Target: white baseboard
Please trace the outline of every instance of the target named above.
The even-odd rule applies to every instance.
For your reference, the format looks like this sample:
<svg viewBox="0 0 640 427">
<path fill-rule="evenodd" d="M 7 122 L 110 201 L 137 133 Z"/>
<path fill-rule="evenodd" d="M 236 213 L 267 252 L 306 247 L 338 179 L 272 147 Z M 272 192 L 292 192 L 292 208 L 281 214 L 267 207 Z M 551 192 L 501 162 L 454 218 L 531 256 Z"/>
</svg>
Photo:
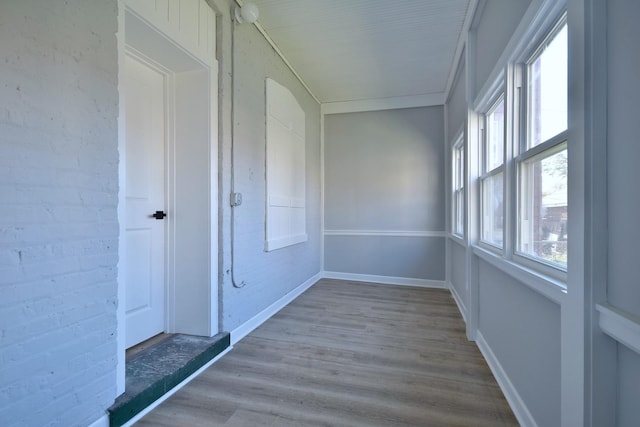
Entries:
<svg viewBox="0 0 640 427">
<path fill-rule="evenodd" d="M 247 335 L 261 325 L 267 320 L 299 296 L 322 278 L 321 273 L 318 273 L 291 291 L 262 311 L 235 329 L 230 333 L 231 345 L 233 345 L 238 342 Z"/>
<path fill-rule="evenodd" d="M 186 385 L 192 380 L 208 368 L 234 348 L 231 345 L 215 357 L 177 385 L 147 407 L 124 424 L 122 427 L 129 427 L 131 426 L 161 404 Z M 103 427 L 101 426 L 94 426 L 97 427 Z"/>
<path fill-rule="evenodd" d="M 105 413 L 102 417 L 97 420 L 89 425 L 88 427 L 109 427 L 109 417 L 108 413 Z"/>
<path fill-rule="evenodd" d="M 467 323 L 466 316 L 466 307 L 463 301 L 454 285 L 450 282 L 448 282 L 448 287 L 457 306 L 465 322 L 465 324 Z"/>
<path fill-rule="evenodd" d="M 353 281 L 377 283 L 382 284 L 406 286 L 430 288 L 448 289 L 447 283 L 443 281 L 410 278 L 386 276 L 370 275 L 349 273 L 325 271 L 322 276 L 323 278 L 344 280 Z"/>
<path fill-rule="evenodd" d="M 522 427 L 537 427 L 535 420 L 529 411 L 526 405 L 513 385 L 497 358 L 479 330 L 476 336 L 476 343 L 480 350 L 510 406 L 515 416 Z"/>
</svg>

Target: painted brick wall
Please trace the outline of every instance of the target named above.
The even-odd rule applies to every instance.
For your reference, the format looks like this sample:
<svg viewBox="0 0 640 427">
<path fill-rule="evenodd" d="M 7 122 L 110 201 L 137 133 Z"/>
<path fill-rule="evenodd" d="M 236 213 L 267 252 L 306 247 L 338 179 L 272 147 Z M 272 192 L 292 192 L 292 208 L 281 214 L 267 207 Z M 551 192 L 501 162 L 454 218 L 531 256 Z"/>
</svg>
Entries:
<svg viewBox="0 0 640 427">
<path fill-rule="evenodd" d="M 115 33 L 117 29 L 117 6 L 115 0 L 9 0 L 0 2 L 0 252 L 0 426 L 87 425 L 101 416 L 115 397 L 116 336 L 117 190 L 117 53 Z"/>
<path fill-rule="evenodd" d="M 222 14 L 221 30 L 223 79 L 221 87 L 223 102 L 221 121 L 222 133 L 219 152 L 221 181 L 220 194 L 221 287 L 220 291 L 221 307 L 220 326 L 223 330 L 232 331 L 321 271 L 321 239 L 320 106 L 309 94 L 253 25 L 239 25 L 234 28 L 235 62 L 233 96 L 235 104 L 234 133 L 234 163 L 235 191 L 243 193 L 243 204 L 235 209 L 234 257 L 235 277 L 237 283 L 245 282 L 245 286 L 239 289 L 234 287 L 231 280 L 230 227 L 231 210 L 229 203 L 231 168 L 231 137 L 229 133 L 230 113 L 231 22 L 229 13 L 235 6 L 234 0 L 217 0 L 213 3 Z M 264 252 L 265 224 L 265 77 L 272 78 L 289 89 L 301 105 L 306 114 L 306 212 L 308 241 L 270 252 Z"/>
</svg>

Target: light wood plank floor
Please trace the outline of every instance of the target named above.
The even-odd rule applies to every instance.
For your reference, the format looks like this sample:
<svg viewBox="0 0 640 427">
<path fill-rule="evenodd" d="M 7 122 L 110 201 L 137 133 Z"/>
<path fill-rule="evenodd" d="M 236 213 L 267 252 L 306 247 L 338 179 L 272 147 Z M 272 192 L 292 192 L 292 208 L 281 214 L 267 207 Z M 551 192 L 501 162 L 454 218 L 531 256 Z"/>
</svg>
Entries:
<svg viewBox="0 0 640 427">
<path fill-rule="evenodd" d="M 514 426 L 517 422 L 476 345 L 466 340 L 463 321 L 449 292 L 443 290 L 369 284 L 332 280 L 322 280 L 237 344 L 232 351 L 140 421 L 137 426 L 474 426 Z"/>
</svg>

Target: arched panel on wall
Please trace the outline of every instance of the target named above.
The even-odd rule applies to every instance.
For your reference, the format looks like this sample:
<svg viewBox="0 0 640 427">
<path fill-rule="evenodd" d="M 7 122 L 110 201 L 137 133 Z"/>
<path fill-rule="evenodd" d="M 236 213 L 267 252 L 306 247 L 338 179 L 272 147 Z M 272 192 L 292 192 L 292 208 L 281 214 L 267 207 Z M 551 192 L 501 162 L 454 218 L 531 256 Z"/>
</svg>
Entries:
<svg viewBox="0 0 640 427">
<path fill-rule="evenodd" d="M 293 95 L 288 89 L 271 79 L 266 79 L 266 202 L 266 228 L 265 251 L 270 251 L 306 241 L 305 160 L 305 113 Z"/>
</svg>

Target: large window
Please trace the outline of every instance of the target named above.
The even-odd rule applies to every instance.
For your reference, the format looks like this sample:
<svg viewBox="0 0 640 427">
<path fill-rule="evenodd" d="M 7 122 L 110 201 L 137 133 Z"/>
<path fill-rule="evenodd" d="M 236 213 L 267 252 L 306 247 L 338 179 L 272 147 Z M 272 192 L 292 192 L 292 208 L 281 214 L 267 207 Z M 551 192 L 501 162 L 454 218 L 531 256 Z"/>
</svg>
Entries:
<svg viewBox="0 0 640 427">
<path fill-rule="evenodd" d="M 477 201 L 478 239 L 482 247 L 529 268 L 533 268 L 550 277 L 562 280 L 566 278 L 568 247 L 568 134 L 568 34 L 566 14 L 549 26 L 549 30 L 522 51 L 515 53 L 517 59 L 505 69 L 500 78 L 491 87 L 491 92 L 480 95 L 477 140 L 478 156 L 477 171 L 473 171 L 477 184 L 470 200 Z"/>
<path fill-rule="evenodd" d="M 505 116 L 504 99 L 501 95 L 484 117 L 484 128 L 482 146 L 482 175 L 480 179 L 481 191 L 481 241 L 499 247 L 503 246 L 503 238 L 504 208 L 503 204 L 504 194 L 503 190 L 504 172 L 504 120 Z"/>
<path fill-rule="evenodd" d="M 520 153 L 516 160 L 516 168 L 518 176 L 518 187 L 517 252 L 522 255 L 565 270 L 567 263 L 567 223 L 568 219 L 567 168 L 568 65 L 567 21 L 563 19 L 549 34 L 522 69 L 524 84 L 518 89 L 523 90 L 526 101 L 522 103 L 524 120 L 519 147 Z"/>
<path fill-rule="evenodd" d="M 464 211 L 465 189 L 464 182 L 465 176 L 464 138 L 462 133 L 456 140 L 452 147 L 452 228 L 453 234 L 463 238 L 464 236 Z"/>
</svg>

